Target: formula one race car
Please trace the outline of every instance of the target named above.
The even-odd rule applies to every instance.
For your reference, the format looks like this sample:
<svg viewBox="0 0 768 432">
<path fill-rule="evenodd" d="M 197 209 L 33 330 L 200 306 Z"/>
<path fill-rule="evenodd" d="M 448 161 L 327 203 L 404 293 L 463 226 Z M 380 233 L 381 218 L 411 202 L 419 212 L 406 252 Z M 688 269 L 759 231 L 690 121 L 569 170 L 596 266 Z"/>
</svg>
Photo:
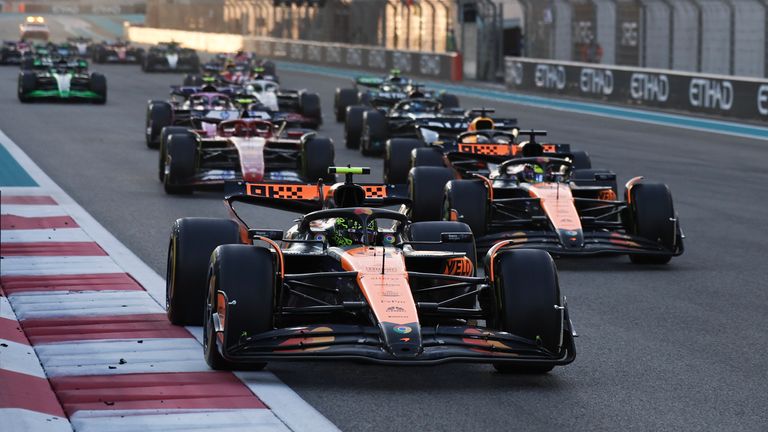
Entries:
<svg viewBox="0 0 768 432">
<path fill-rule="evenodd" d="M 151 148 L 157 148 L 163 140 L 161 133 L 166 126 L 182 126 L 187 129 L 204 129 L 202 122 L 207 119 L 209 121 L 216 121 L 240 118 L 242 107 L 234 102 L 229 95 L 219 91 L 215 87 L 192 88 L 172 86 L 171 97 L 168 101 L 152 100 L 148 102 L 146 114 L 145 133 L 146 145 Z"/>
<path fill-rule="evenodd" d="M 418 97 L 432 98 L 438 100 L 444 108 L 459 108 L 459 98 L 451 94 L 426 90 L 420 85 L 416 85 L 412 81 L 401 76 L 399 70 L 393 69 L 388 77 L 356 77 L 354 87 L 345 89 L 337 88 L 335 93 L 334 108 L 337 122 L 342 122 L 347 120 L 351 109 L 353 113 L 367 107 L 385 111 L 401 100 L 410 96 L 412 92 L 418 93 Z"/>
<path fill-rule="evenodd" d="M 150 48 L 146 55 L 142 64 L 142 70 L 146 72 L 190 72 L 195 73 L 199 70 L 200 62 L 197 52 L 193 49 L 187 48 L 182 48 L 177 42 L 168 42 L 159 44 Z"/>
<path fill-rule="evenodd" d="M 334 163 L 334 148 L 331 139 L 318 137 L 313 130 L 287 128 L 285 123 L 275 124 L 261 119 L 245 119 L 221 121 L 214 131 L 188 131 L 178 128 L 165 128 L 164 133 L 169 133 L 161 146 L 159 161 L 159 178 L 164 183 L 165 191 L 170 194 L 190 193 L 196 188 L 222 186 L 225 181 L 244 180 L 250 182 L 315 182 L 322 178 L 335 179 L 327 174 L 327 169 Z"/>
<path fill-rule="evenodd" d="M 119 40 L 112 42 L 105 41 L 101 43 L 93 45 L 90 49 L 93 61 L 97 63 L 140 64 L 143 64 L 145 52 L 143 48 L 131 46 L 129 42 Z"/>
<path fill-rule="evenodd" d="M 32 69 L 20 71 L 18 82 L 18 97 L 21 102 L 29 102 L 40 99 L 53 100 L 87 101 L 98 104 L 106 104 L 107 96 L 107 82 L 105 76 L 99 73 L 88 73 L 88 66 L 85 60 L 64 60 L 52 61 L 48 59 L 34 59 Z"/>
<path fill-rule="evenodd" d="M 82 58 L 91 58 L 92 47 L 93 47 L 91 39 L 83 36 L 79 36 L 77 37 L 73 37 L 67 38 L 67 42 L 72 48 L 76 55 Z"/>
<path fill-rule="evenodd" d="M 390 187 L 352 183 L 352 173 L 370 172 L 360 168 L 331 168 L 329 172 L 346 174 L 347 181 L 333 185 L 240 183 L 239 192 L 224 199 L 233 219 L 185 218 L 175 221 L 170 240 L 166 294 L 168 319 L 175 325 L 204 325 L 204 357 L 213 369 L 261 369 L 269 361 L 292 360 L 356 360 L 395 365 L 429 365 L 447 362 L 489 362 L 502 372 L 546 372 L 575 359 L 574 338 L 565 300 L 561 295 L 553 259 L 544 251 L 494 249 L 484 258 L 485 277 L 475 276 L 476 260 L 472 235 L 466 224 L 451 221 L 411 223 L 403 213 L 377 208 L 402 202 L 388 194 Z M 300 218 L 288 231 L 250 229 L 233 205 L 245 203 L 282 209 L 312 211 Z"/>
<path fill-rule="evenodd" d="M 20 41 L 4 41 L 0 49 L 0 64 L 4 65 L 11 64 L 17 65 L 21 64 L 25 54 L 32 50 L 32 46 L 26 42 Z"/>
<path fill-rule="evenodd" d="M 415 220 L 443 219 L 463 221 L 469 225 L 476 236 L 479 250 L 487 250 L 501 244 L 511 248 L 533 248 L 564 256 L 622 254 L 629 255 L 632 262 L 662 264 L 683 253 L 683 235 L 668 186 L 648 181 L 639 176 L 626 183 L 623 201 L 617 198 L 616 175 L 609 170 L 574 169 L 571 159 L 544 156 L 544 147 L 532 140 L 516 147 L 522 157 L 512 157 L 498 164 L 487 164 L 484 169 L 473 171 L 473 164 L 454 161 L 451 166 L 417 166 L 409 172 L 409 188 L 413 204 L 406 212 Z"/>
<path fill-rule="evenodd" d="M 451 119 L 449 115 L 431 119 L 421 119 L 414 124 L 417 137 L 411 138 L 404 135 L 387 140 L 385 144 L 384 167 L 384 181 L 388 183 L 402 184 L 407 182 L 410 169 L 416 166 L 446 166 L 446 161 L 463 175 L 479 173 L 487 176 L 492 170 L 494 166 L 510 158 L 522 156 L 520 136 L 530 136 L 533 141 L 536 136 L 546 135 L 546 131 L 529 130 L 525 131 L 518 128 L 516 119 L 491 118 L 487 115 L 493 111 L 486 108 L 478 108 L 466 112 L 463 118 Z M 576 169 L 591 169 L 591 159 L 586 152 L 572 149 L 570 144 L 554 143 L 543 143 L 544 155 L 570 159 Z"/>
</svg>

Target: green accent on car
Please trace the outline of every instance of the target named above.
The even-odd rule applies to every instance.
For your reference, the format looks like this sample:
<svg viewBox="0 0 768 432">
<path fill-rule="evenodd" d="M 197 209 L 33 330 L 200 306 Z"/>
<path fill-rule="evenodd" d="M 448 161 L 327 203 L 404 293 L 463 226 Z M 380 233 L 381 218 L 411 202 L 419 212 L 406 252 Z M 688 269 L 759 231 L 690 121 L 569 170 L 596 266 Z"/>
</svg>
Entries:
<svg viewBox="0 0 768 432">
<path fill-rule="evenodd" d="M 364 168 L 360 167 L 335 167 L 335 172 L 338 174 L 364 174 Z"/>
<path fill-rule="evenodd" d="M 74 91 L 62 92 L 58 90 L 35 90 L 28 93 L 24 96 L 33 97 L 38 97 L 43 98 L 52 97 L 69 98 L 73 97 L 80 98 L 84 98 L 99 99 L 103 97 L 97 93 L 90 91 Z"/>
<path fill-rule="evenodd" d="M 358 77 L 357 76 L 356 81 L 361 84 L 368 84 L 377 85 L 383 82 L 383 79 L 379 77 Z"/>
</svg>

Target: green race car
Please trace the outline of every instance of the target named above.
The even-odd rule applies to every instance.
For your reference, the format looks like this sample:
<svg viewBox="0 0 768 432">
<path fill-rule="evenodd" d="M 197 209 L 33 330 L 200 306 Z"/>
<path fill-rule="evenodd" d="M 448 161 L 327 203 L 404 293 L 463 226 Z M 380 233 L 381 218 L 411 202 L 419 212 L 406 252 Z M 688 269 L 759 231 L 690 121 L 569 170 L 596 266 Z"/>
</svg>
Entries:
<svg viewBox="0 0 768 432">
<path fill-rule="evenodd" d="M 107 103 L 107 83 L 104 75 L 97 73 L 89 73 L 87 61 L 81 60 L 69 60 L 65 59 L 53 60 L 49 58 L 35 58 L 30 67 L 21 71 L 18 80 L 18 97 L 20 101 L 25 103 L 40 99 L 47 100 L 60 100 L 83 101 L 99 104 Z"/>
</svg>

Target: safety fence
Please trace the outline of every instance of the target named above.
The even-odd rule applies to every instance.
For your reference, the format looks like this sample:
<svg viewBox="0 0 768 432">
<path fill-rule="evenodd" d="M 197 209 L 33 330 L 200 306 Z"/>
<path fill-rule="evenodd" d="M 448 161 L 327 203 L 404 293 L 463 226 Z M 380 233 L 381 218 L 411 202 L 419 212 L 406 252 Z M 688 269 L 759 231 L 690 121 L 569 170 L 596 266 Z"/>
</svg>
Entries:
<svg viewBox="0 0 768 432">
<path fill-rule="evenodd" d="M 506 57 L 505 62 L 505 78 L 507 89 L 558 95 L 608 102 L 629 106 L 643 106 L 678 112 L 687 112 L 750 120 L 768 120 L 768 79 L 762 79 L 708 74 L 690 73 L 668 70 L 597 65 L 588 63 L 550 61 L 538 59 Z"/>
<path fill-rule="evenodd" d="M 520 3 L 524 12 L 525 56 L 566 61 L 579 61 L 740 76 L 768 77 L 768 0 L 502 0 Z"/>
<path fill-rule="evenodd" d="M 132 26 L 126 25 L 124 33 L 129 40 L 139 43 L 152 44 L 170 41 L 178 41 L 191 48 L 209 52 L 224 52 L 242 49 L 253 52 L 261 56 L 304 63 L 369 70 L 375 72 L 385 72 L 391 69 L 398 69 L 405 74 L 435 79 L 457 81 L 462 80 L 462 67 L 460 54 L 452 53 L 439 53 L 416 51 L 393 50 L 376 47 L 335 43 L 309 42 L 275 38 L 218 33 L 197 32 Z"/>
<path fill-rule="evenodd" d="M 146 5 L 144 0 L 57 0 L 57 1 L 45 0 L 6 1 L 0 1 L 2 12 L 11 13 L 54 14 L 74 15 L 85 14 L 108 15 L 133 14 L 144 14 L 146 9 Z"/>
</svg>

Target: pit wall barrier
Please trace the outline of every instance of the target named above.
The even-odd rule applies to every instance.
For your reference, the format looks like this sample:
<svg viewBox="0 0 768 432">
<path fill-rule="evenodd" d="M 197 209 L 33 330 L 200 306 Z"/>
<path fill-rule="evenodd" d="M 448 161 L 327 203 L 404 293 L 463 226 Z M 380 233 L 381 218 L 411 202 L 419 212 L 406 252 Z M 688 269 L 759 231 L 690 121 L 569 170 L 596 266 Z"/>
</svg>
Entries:
<svg viewBox="0 0 768 432">
<path fill-rule="evenodd" d="M 670 111 L 712 115 L 734 119 L 755 120 L 768 120 L 768 79 L 761 79 L 733 76 L 690 73 L 669 70 L 598 65 L 589 63 L 566 62 L 527 58 L 507 57 L 505 61 L 505 82 L 507 89 L 601 101 L 636 107 L 650 107 Z"/>
<path fill-rule="evenodd" d="M 283 60 L 329 66 L 368 70 L 374 72 L 384 72 L 398 68 L 404 75 L 414 75 L 426 78 L 455 81 L 462 81 L 462 65 L 460 53 L 433 53 L 429 52 L 392 50 L 377 47 L 331 43 L 299 41 L 267 37 L 245 36 L 230 34 L 198 32 L 151 28 L 126 25 L 124 33 L 128 40 L 138 43 L 149 44 L 172 41 L 181 42 L 184 46 L 206 52 L 231 52 L 241 49 L 255 53 L 260 56 Z"/>
</svg>

